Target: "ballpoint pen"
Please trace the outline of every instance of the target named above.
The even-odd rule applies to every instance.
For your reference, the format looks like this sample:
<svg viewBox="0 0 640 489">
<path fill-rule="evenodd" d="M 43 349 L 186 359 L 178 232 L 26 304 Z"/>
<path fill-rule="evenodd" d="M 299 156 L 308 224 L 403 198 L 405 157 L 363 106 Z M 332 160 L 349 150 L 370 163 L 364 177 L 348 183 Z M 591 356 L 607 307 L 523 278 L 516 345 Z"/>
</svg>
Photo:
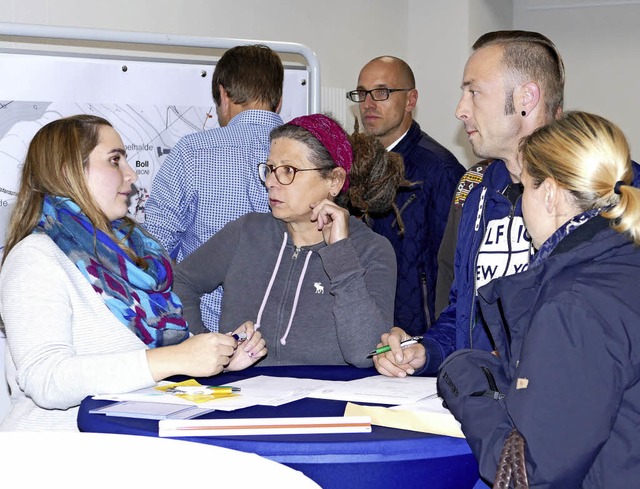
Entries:
<svg viewBox="0 0 640 489">
<path fill-rule="evenodd" d="M 238 343 L 243 341 L 246 340 L 247 336 L 247 334 L 243 332 L 239 333 L 235 333 L 231 335 Z"/>
<path fill-rule="evenodd" d="M 241 387 L 227 386 L 209 386 L 202 385 L 198 386 L 175 386 L 166 390 L 167 393 L 177 394 L 196 395 L 228 395 L 238 393 L 241 391 Z"/>
<path fill-rule="evenodd" d="M 422 341 L 424 336 L 414 336 L 410 338 L 401 342 L 400 344 L 401 348 L 404 348 Z M 374 350 L 368 354 L 367 358 L 371 358 L 377 355 L 390 351 L 391 347 L 389 345 L 385 345 Z"/>
</svg>

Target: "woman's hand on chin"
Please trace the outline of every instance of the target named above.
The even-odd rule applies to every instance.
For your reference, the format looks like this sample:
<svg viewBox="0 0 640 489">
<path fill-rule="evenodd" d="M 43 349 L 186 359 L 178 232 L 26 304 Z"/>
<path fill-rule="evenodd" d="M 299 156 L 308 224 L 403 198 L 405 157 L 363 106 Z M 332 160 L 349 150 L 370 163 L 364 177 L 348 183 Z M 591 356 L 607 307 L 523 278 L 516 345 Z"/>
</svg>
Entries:
<svg viewBox="0 0 640 489">
<path fill-rule="evenodd" d="M 323 200 L 309 205 L 312 208 L 311 221 L 317 223 L 317 228 L 322 231 L 325 243 L 329 245 L 348 237 L 349 233 L 349 214 L 348 210 L 339 206 L 334 202 L 328 199 Z"/>
</svg>

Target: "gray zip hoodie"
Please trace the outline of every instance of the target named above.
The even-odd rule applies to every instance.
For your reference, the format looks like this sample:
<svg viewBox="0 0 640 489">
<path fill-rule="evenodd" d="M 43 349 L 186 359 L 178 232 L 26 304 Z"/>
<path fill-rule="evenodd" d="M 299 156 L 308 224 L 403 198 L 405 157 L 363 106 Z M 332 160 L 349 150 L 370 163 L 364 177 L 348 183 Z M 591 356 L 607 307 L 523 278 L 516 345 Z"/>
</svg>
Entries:
<svg viewBox="0 0 640 489">
<path fill-rule="evenodd" d="M 394 251 L 387 239 L 375 233 L 359 220 L 351 216 L 349 223 L 350 236 L 329 246 L 324 243 L 296 248 L 287 232 L 285 224 L 268 213 L 251 213 L 229 223 L 175 268 L 174 290 L 183 302 L 185 316 L 193 333 L 206 332 L 200 313 L 200 297 L 222 284 L 224 291 L 219 332 L 231 332 L 248 319 L 258 324 L 270 352 L 260 365 L 333 365 L 348 364 L 368 368 L 373 362 L 366 355 L 377 346 L 382 334 L 392 328 L 396 278 L 396 261 Z"/>
</svg>

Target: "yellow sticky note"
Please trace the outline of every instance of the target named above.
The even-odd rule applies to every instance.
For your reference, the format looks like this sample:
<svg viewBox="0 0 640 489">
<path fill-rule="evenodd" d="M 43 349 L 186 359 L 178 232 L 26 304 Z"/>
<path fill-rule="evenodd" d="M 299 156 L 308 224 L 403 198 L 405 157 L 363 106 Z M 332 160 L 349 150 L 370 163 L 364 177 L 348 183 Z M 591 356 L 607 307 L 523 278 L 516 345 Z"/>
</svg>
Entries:
<svg viewBox="0 0 640 489">
<path fill-rule="evenodd" d="M 201 386 L 203 390 L 207 388 L 193 379 L 187 379 L 189 380 L 156 387 L 156 389 L 186 400 L 197 403 L 206 402 L 220 398 L 227 397 L 233 397 L 239 394 L 229 392 L 212 391 L 207 393 L 199 392 L 195 393 L 183 392 L 172 392 L 178 387 L 192 387 L 196 388 Z"/>
</svg>

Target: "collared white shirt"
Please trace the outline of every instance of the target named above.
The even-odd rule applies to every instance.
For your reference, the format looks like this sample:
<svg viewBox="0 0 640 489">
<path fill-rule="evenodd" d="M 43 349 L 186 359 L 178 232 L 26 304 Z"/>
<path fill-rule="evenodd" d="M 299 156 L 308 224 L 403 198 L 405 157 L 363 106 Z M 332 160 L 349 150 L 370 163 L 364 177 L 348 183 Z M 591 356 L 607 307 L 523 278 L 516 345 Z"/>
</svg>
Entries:
<svg viewBox="0 0 640 489">
<path fill-rule="evenodd" d="M 405 133 L 404 133 L 396 140 L 390 145 L 386 148 L 387 151 L 391 151 L 407 134 L 408 133 L 411 126 L 410 126 Z"/>
</svg>

